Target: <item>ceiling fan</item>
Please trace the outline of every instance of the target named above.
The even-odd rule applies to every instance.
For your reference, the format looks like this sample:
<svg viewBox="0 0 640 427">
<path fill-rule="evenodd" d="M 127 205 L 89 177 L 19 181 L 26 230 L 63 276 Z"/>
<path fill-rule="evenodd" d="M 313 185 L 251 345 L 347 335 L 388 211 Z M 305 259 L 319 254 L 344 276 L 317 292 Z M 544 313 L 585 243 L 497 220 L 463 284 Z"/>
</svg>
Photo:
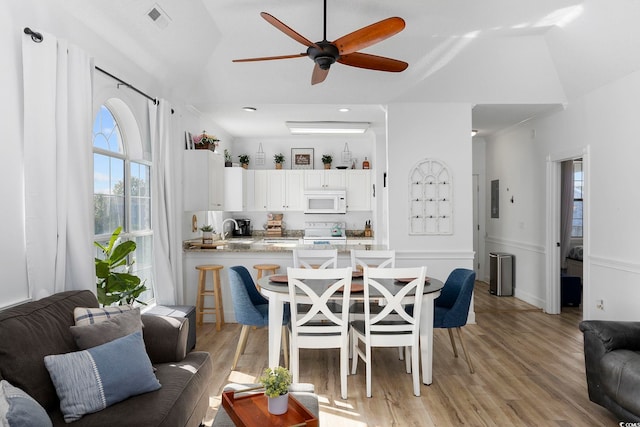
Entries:
<svg viewBox="0 0 640 427">
<path fill-rule="evenodd" d="M 289 55 L 239 59 L 233 60 L 233 62 L 245 62 L 286 59 L 304 57 L 310 57 L 315 63 L 311 80 L 312 85 L 323 82 L 327 76 L 331 65 L 337 62 L 345 65 L 367 69 L 390 72 L 400 72 L 408 68 L 408 63 L 390 58 L 358 52 L 358 51 L 388 38 L 403 30 L 406 22 L 400 17 L 391 17 L 362 28 L 339 38 L 332 42 L 328 41 L 326 37 L 327 19 L 327 1 L 324 0 L 324 29 L 323 40 L 315 43 L 310 41 L 276 18 L 265 11 L 260 14 L 266 21 L 293 39 L 307 47 L 307 52 Z"/>
</svg>

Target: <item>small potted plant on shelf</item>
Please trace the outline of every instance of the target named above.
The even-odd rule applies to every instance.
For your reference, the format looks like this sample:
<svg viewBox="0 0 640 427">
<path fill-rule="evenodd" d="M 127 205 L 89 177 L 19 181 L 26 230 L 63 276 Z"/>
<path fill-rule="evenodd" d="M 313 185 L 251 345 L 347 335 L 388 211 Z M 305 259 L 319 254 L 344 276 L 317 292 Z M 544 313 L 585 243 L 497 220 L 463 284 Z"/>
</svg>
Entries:
<svg viewBox="0 0 640 427">
<path fill-rule="evenodd" d="M 248 169 L 249 161 L 249 155 L 247 154 L 243 154 L 238 156 L 239 158 L 239 160 L 243 168 Z"/>
<path fill-rule="evenodd" d="M 194 144 L 196 149 L 208 149 L 214 151 L 219 141 L 215 136 L 206 134 L 205 130 L 201 135 L 194 137 Z"/>
<path fill-rule="evenodd" d="M 199 229 L 203 232 L 202 239 L 202 243 L 205 244 L 212 244 L 213 242 L 213 226 L 208 224 L 204 225 Z"/>
<path fill-rule="evenodd" d="M 323 154 L 322 159 L 323 164 L 325 169 L 330 169 L 331 167 L 332 159 L 332 155 L 327 154 Z"/>
<path fill-rule="evenodd" d="M 224 149 L 225 163 L 225 167 L 232 167 L 232 159 L 231 155 L 227 149 Z"/>
<path fill-rule="evenodd" d="M 288 409 L 288 391 L 292 380 L 291 373 L 285 368 L 279 366 L 273 369 L 266 368 L 259 380 L 265 389 L 265 394 L 268 398 L 268 410 L 271 414 L 278 415 L 286 413 Z"/>
<path fill-rule="evenodd" d="M 274 155 L 274 160 L 276 169 L 282 169 L 282 164 L 283 164 L 285 160 L 285 156 L 281 153 Z"/>
</svg>

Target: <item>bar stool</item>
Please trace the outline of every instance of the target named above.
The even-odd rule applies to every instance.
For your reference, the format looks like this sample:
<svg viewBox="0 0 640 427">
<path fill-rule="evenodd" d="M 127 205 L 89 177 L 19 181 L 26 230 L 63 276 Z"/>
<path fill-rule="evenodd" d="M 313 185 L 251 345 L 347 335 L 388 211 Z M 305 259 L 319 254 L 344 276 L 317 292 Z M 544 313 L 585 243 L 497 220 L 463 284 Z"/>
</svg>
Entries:
<svg viewBox="0 0 640 427">
<path fill-rule="evenodd" d="M 221 327 L 224 323 L 224 314 L 221 290 L 220 271 L 224 267 L 221 265 L 199 265 L 195 268 L 199 270 L 198 293 L 196 303 L 197 325 L 203 325 L 203 314 L 215 314 L 216 318 L 216 330 L 220 331 Z M 208 271 L 212 271 L 213 281 L 213 289 L 207 289 L 206 284 L 206 274 Z M 204 302 L 205 296 L 214 296 L 215 300 L 215 307 L 205 307 Z"/>
<path fill-rule="evenodd" d="M 276 274 L 277 270 L 280 269 L 280 265 L 274 264 L 257 264 L 252 267 L 257 270 L 257 279 L 259 279 L 264 276 L 263 272 L 272 274 Z"/>
</svg>

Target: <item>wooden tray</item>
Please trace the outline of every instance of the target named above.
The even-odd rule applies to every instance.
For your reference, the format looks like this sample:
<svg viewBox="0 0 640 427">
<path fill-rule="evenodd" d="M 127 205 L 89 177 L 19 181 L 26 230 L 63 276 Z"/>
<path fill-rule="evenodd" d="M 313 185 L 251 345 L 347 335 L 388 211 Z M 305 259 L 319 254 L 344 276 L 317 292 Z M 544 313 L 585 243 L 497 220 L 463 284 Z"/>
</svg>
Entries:
<svg viewBox="0 0 640 427">
<path fill-rule="evenodd" d="M 199 248 L 206 249 L 217 248 L 217 247 L 226 245 L 229 241 L 214 241 L 213 243 L 209 243 L 205 244 L 200 242 L 189 242 L 189 246 L 192 248 Z"/>
<path fill-rule="evenodd" d="M 273 415 L 268 412 L 268 406 L 267 397 L 262 393 L 247 394 L 239 397 L 235 397 L 235 393 L 242 393 L 242 390 L 232 391 L 223 392 L 222 400 L 222 404 L 231 419 L 237 427 L 261 427 L 265 426 L 282 427 L 300 427 L 304 426 L 311 427 L 319 427 L 318 419 L 303 405 L 290 394 L 288 400 L 288 410 L 285 414 L 279 415 Z"/>
</svg>

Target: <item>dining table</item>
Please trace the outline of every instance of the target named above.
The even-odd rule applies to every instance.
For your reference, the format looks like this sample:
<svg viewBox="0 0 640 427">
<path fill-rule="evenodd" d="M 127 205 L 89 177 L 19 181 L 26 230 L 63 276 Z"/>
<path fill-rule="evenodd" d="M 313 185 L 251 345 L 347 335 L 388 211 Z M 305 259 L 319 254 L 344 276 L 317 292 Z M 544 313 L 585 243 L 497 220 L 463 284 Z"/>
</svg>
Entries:
<svg viewBox="0 0 640 427">
<path fill-rule="evenodd" d="M 289 288 L 286 275 L 271 275 L 260 278 L 257 283 L 261 292 L 269 301 L 269 366 L 273 368 L 279 365 L 282 334 L 282 321 L 285 303 L 290 302 Z M 439 296 L 444 285 L 443 281 L 433 278 L 427 278 L 423 291 L 422 306 L 420 317 L 420 348 L 423 383 L 429 386 L 432 382 L 433 338 L 434 300 Z M 355 272 L 352 281 L 352 288 L 360 290 L 350 292 L 350 299 L 351 303 L 364 301 L 363 282 L 362 276 Z M 306 283 L 320 295 L 328 285 L 328 281 L 311 281 Z M 386 287 L 402 287 L 405 283 L 398 281 L 388 281 Z M 413 303 L 416 295 L 409 292 L 405 298 L 408 305 Z M 298 303 L 311 303 L 303 294 L 299 294 Z M 333 298 L 337 300 L 342 297 L 338 292 Z M 370 298 L 377 297 L 372 288 Z"/>
</svg>

